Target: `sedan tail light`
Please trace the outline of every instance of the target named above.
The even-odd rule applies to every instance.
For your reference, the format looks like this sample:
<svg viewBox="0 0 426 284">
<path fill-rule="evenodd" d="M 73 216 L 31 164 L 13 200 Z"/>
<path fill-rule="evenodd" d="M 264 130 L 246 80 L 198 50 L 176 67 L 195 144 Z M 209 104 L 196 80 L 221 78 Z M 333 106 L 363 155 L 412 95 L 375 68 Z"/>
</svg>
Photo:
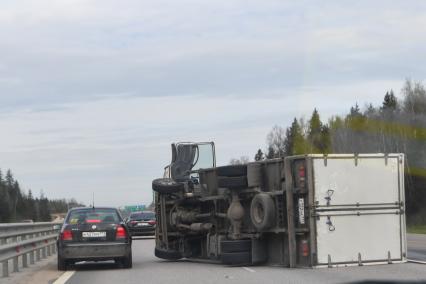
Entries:
<svg viewBox="0 0 426 284">
<path fill-rule="evenodd" d="M 156 225 L 156 220 L 152 220 L 148 221 L 148 224 L 152 225 Z"/>
<path fill-rule="evenodd" d="M 127 233 L 124 227 L 122 226 L 118 226 L 116 230 L 116 239 L 126 239 L 127 237 Z"/>
<path fill-rule="evenodd" d="M 70 230 L 66 230 L 62 231 L 62 232 L 60 236 L 61 240 L 67 241 L 71 241 L 73 239 L 72 235 L 72 231 Z"/>
</svg>

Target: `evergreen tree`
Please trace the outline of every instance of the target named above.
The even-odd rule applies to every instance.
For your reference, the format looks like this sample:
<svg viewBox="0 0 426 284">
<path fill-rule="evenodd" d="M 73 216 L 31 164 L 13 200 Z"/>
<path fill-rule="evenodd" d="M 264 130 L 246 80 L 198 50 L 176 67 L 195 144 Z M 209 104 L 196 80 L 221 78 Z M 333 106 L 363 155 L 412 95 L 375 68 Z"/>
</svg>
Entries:
<svg viewBox="0 0 426 284">
<path fill-rule="evenodd" d="M 16 198 L 14 206 L 14 210 L 13 214 L 14 214 L 16 220 L 24 219 L 23 212 L 25 210 L 24 206 L 23 197 L 20 186 L 18 181 L 15 180 L 13 184 L 13 190 L 16 196 Z"/>
<path fill-rule="evenodd" d="M 383 103 L 382 104 L 382 110 L 396 110 L 397 106 L 397 100 L 394 94 L 393 90 L 389 91 L 391 92 L 386 92 Z"/>
<path fill-rule="evenodd" d="M 307 149 L 306 143 L 302 130 L 298 121 L 295 117 L 292 124 L 286 131 L 285 146 L 285 154 L 286 156 L 293 155 L 305 154 Z"/>
<path fill-rule="evenodd" d="M 312 116 L 309 122 L 308 136 L 308 140 L 310 147 L 309 152 L 314 153 L 321 153 L 325 152 L 324 145 L 323 130 L 323 126 L 318 112 L 317 109 L 314 109 Z"/>
<path fill-rule="evenodd" d="M 44 196 L 43 192 L 42 192 L 39 200 L 38 211 L 39 220 L 44 222 L 51 221 L 51 216 L 48 199 Z"/>
<path fill-rule="evenodd" d="M 67 201 L 65 199 L 61 200 L 49 200 L 41 190 L 40 198 L 35 199 L 31 190 L 29 190 L 27 195 L 21 189 L 18 181 L 13 176 L 12 172 L 9 169 L 4 177 L 0 169 L 0 223 L 14 222 L 26 219 L 30 219 L 36 222 L 39 221 L 51 221 L 51 212 L 60 213 L 67 213 L 68 208 L 85 206 L 84 204 L 78 203 L 74 198 Z"/>
<path fill-rule="evenodd" d="M 4 180 L 0 181 L 0 222 L 8 222 L 10 221 L 11 213 L 9 205 L 10 201 L 10 199 L 9 194 L 4 181 L 2 181 Z"/>
<path fill-rule="evenodd" d="M 361 115 L 361 113 L 358 103 L 356 103 L 355 106 L 353 106 L 351 107 L 349 116 L 352 117 L 357 117 Z"/>
<path fill-rule="evenodd" d="M 315 109 L 309 122 L 308 139 L 310 146 L 309 152 L 314 153 L 329 153 L 330 151 L 331 144 L 330 131 L 327 125 L 323 125 L 322 123 L 317 109 Z"/>
<path fill-rule="evenodd" d="M 30 219 L 35 220 L 33 221 L 39 220 L 38 213 L 36 209 L 35 199 L 34 198 L 31 190 L 29 190 L 28 195 L 24 202 L 25 202 L 26 212 L 26 219 Z"/>
<path fill-rule="evenodd" d="M 255 161 L 259 161 L 264 160 L 264 155 L 261 149 L 258 149 L 258 150 L 254 158 Z"/>
<path fill-rule="evenodd" d="M 267 159 L 271 159 L 275 158 L 276 155 L 273 148 L 271 147 L 273 146 L 269 146 L 268 149 L 268 153 L 267 151 L 266 157 Z"/>
</svg>

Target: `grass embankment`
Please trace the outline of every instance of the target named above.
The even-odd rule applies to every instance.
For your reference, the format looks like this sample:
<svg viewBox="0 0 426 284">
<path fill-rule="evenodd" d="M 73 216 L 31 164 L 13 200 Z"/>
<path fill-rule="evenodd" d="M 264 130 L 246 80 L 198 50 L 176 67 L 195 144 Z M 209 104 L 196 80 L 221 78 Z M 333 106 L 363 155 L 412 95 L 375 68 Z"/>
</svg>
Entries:
<svg viewBox="0 0 426 284">
<path fill-rule="evenodd" d="M 426 225 L 408 225 L 407 227 L 407 231 L 408 233 L 417 234 L 426 234 Z"/>
</svg>

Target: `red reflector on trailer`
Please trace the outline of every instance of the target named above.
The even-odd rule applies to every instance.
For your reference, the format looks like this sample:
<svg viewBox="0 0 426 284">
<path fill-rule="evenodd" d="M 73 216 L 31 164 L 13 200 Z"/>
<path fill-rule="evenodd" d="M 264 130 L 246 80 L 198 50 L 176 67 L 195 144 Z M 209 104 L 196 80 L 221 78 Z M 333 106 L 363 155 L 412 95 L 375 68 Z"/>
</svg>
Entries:
<svg viewBox="0 0 426 284">
<path fill-rule="evenodd" d="M 305 176 L 305 168 L 303 165 L 299 167 L 299 176 L 300 178 L 304 178 Z"/>
<path fill-rule="evenodd" d="M 301 248 L 302 256 L 306 257 L 309 256 L 309 245 L 307 240 L 302 240 L 300 246 L 301 244 Z"/>
</svg>

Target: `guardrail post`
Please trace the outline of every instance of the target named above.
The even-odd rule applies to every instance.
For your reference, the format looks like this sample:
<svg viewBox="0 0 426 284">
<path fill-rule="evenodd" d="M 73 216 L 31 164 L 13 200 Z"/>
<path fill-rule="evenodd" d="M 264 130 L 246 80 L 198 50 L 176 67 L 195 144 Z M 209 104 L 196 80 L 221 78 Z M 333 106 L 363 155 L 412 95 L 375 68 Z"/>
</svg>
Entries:
<svg viewBox="0 0 426 284">
<path fill-rule="evenodd" d="M 47 258 L 46 251 L 46 247 L 44 247 L 41 249 L 42 253 L 42 258 L 44 258 L 42 259 Z"/>
<path fill-rule="evenodd" d="M 17 256 L 16 255 L 13 259 L 13 272 L 19 272 L 19 257 Z"/>
<path fill-rule="evenodd" d="M 41 258 L 40 253 L 40 249 L 36 249 L 36 261 L 40 261 Z"/>
<path fill-rule="evenodd" d="M 3 269 L 2 275 L 3 277 L 7 277 L 9 276 L 8 267 L 8 261 L 6 260 L 7 261 L 3 261 L 2 264 L 2 271 Z"/>
<path fill-rule="evenodd" d="M 30 259 L 30 263 L 32 266 L 35 262 L 34 257 L 34 251 L 32 251 L 29 253 Z"/>
<path fill-rule="evenodd" d="M 25 252 L 22 256 L 22 263 L 24 268 L 27 268 L 28 266 L 28 254 L 26 253 Z"/>
</svg>

